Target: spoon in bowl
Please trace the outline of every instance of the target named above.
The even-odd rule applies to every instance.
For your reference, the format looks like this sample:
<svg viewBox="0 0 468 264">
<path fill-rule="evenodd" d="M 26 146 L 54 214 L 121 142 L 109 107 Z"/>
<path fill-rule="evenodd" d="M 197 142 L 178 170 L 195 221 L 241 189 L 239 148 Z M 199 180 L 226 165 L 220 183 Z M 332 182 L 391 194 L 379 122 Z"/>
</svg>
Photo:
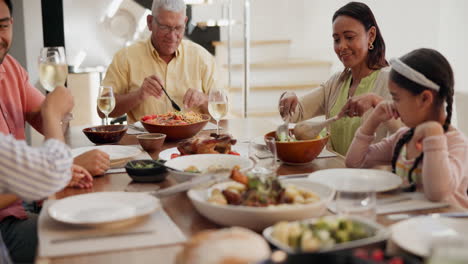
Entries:
<svg viewBox="0 0 468 264">
<path fill-rule="evenodd" d="M 278 127 L 276 131 L 276 139 L 279 141 L 285 141 L 288 139 L 289 133 L 289 121 L 290 117 L 288 114 L 284 119 L 284 123 L 279 126 Z"/>
<path fill-rule="evenodd" d="M 297 124 L 294 129 L 294 134 L 297 140 L 302 140 L 315 139 L 325 127 L 342 117 L 338 116 L 339 115 L 332 117 L 323 121 L 314 121 L 306 120 L 308 121 L 303 121 Z"/>
</svg>

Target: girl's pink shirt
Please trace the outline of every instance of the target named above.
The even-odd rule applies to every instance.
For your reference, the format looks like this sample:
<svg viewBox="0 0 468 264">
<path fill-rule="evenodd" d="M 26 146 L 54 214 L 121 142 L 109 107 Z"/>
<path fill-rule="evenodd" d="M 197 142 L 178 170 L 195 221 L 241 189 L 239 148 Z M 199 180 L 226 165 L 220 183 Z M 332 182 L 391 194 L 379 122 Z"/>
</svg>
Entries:
<svg viewBox="0 0 468 264">
<path fill-rule="evenodd" d="M 427 198 L 432 201 L 445 201 L 455 206 L 468 209 L 468 139 L 464 134 L 457 130 L 453 130 L 440 136 L 434 136 L 428 137 L 423 140 L 423 147 L 424 157 L 422 163 L 418 166 L 422 168 L 422 179 L 424 192 Z M 372 167 L 378 165 L 390 165 L 396 143 L 409 128 L 405 127 L 398 130 L 397 132 L 377 143 L 373 144 L 374 136 L 365 135 L 358 129 L 346 156 L 346 167 Z"/>
</svg>

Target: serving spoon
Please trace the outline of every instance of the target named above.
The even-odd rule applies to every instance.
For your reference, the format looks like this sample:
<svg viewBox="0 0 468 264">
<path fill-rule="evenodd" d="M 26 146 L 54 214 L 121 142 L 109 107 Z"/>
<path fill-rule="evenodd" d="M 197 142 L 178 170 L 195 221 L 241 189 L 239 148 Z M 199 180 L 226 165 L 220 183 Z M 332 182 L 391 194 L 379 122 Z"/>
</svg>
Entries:
<svg viewBox="0 0 468 264">
<path fill-rule="evenodd" d="M 284 120 L 284 123 L 279 126 L 278 127 L 276 131 L 276 138 L 277 140 L 282 141 L 283 139 L 287 139 L 287 138 L 289 135 L 289 121 L 290 117 L 291 116 L 287 115 Z"/>
<path fill-rule="evenodd" d="M 297 140 L 302 140 L 315 139 L 324 128 L 330 124 L 341 118 L 341 117 L 337 115 L 335 116 L 330 118 L 323 121 L 310 121 L 312 120 L 303 121 L 297 124 L 294 129 L 294 134 Z"/>
</svg>

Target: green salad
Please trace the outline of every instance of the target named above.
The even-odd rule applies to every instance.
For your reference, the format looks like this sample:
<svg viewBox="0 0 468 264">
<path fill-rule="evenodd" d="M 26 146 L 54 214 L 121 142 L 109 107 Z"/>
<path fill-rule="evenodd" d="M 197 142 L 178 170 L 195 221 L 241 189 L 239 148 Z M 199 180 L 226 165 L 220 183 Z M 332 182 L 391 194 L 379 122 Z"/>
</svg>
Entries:
<svg viewBox="0 0 468 264">
<path fill-rule="evenodd" d="M 347 219 L 320 219 L 314 223 L 300 222 L 279 222 L 273 226 L 272 237 L 283 244 L 288 246 L 297 251 L 315 251 L 330 248 L 337 244 L 365 238 L 372 236 L 360 223 Z"/>
<path fill-rule="evenodd" d="M 145 169 L 154 168 L 158 165 L 157 164 L 150 162 L 146 162 L 140 161 L 142 162 L 135 162 L 131 163 L 131 167 L 133 168 L 140 169 Z"/>
</svg>

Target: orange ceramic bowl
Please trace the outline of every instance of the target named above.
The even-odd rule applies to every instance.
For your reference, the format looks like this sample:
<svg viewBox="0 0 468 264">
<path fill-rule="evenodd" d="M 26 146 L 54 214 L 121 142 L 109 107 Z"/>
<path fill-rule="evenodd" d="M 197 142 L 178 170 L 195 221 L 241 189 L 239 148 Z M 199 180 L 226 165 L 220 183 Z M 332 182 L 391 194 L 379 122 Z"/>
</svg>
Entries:
<svg viewBox="0 0 468 264">
<path fill-rule="evenodd" d="M 329 134 L 327 136 L 319 139 L 305 140 L 301 140 L 293 142 L 280 142 L 276 141 L 277 154 L 279 159 L 284 162 L 294 164 L 301 164 L 308 163 L 314 160 L 321 152 L 327 143 L 328 142 Z M 268 132 L 264 137 L 276 137 L 276 131 Z"/>
<path fill-rule="evenodd" d="M 90 141 L 96 144 L 103 144 L 116 143 L 120 141 L 120 140 L 125 134 L 127 130 L 127 125 L 101 125 L 103 126 L 98 126 L 86 128 L 81 131 L 87 136 Z"/>
<path fill-rule="evenodd" d="M 203 121 L 201 121 L 196 123 L 180 125 L 160 125 L 148 123 L 142 120 L 141 122 L 146 130 L 151 133 L 159 133 L 166 134 L 166 140 L 179 140 L 189 138 L 197 134 L 207 123 L 211 118 L 209 115 L 203 114 Z"/>
</svg>

